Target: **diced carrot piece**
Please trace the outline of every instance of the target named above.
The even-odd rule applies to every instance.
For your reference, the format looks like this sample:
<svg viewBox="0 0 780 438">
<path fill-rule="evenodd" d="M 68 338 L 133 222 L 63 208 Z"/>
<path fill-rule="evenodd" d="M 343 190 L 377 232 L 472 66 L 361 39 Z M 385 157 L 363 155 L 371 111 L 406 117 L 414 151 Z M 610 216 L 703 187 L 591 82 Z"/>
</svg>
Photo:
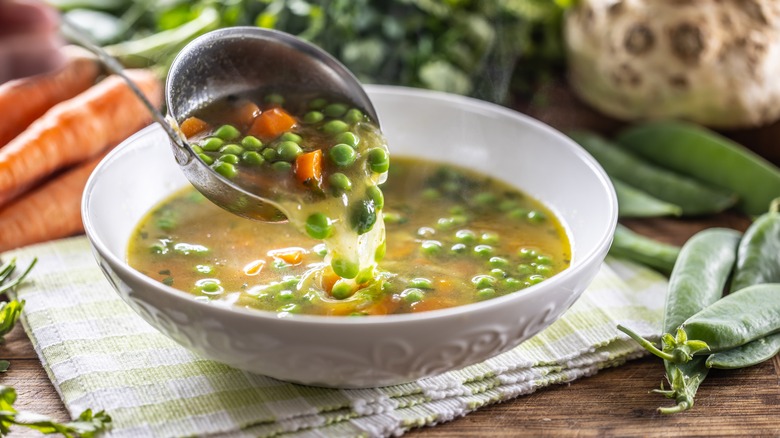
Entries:
<svg viewBox="0 0 780 438">
<path fill-rule="evenodd" d="M 261 113 L 260 108 L 254 103 L 250 101 L 246 101 L 235 108 L 232 118 L 235 125 L 240 127 L 242 131 L 252 126 L 255 120 Z"/>
<path fill-rule="evenodd" d="M 258 259 L 251 262 L 246 265 L 243 270 L 246 275 L 253 276 L 258 275 L 262 270 L 266 263 L 266 261 L 262 259 Z"/>
<path fill-rule="evenodd" d="M 209 124 L 202 120 L 196 117 L 191 117 L 181 122 L 180 128 L 185 137 L 189 138 L 194 136 L 209 129 L 210 128 Z"/>
<path fill-rule="evenodd" d="M 292 265 L 296 265 L 301 263 L 305 252 L 304 248 L 294 247 L 288 247 L 290 248 L 285 248 L 269 251 L 268 255 L 274 258 L 283 260 L 285 262 Z"/>
<path fill-rule="evenodd" d="M 337 281 L 341 278 L 329 267 L 322 273 L 322 287 L 326 292 L 330 293 L 336 281 Z"/>
<path fill-rule="evenodd" d="M 260 138 L 263 140 L 271 140 L 288 131 L 296 124 L 296 119 L 280 108 L 272 108 L 272 109 L 262 112 L 254 121 L 248 132 L 249 134 Z"/>
<path fill-rule="evenodd" d="M 319 149 L 314 151 L 302 154 L 296 158 L 295 167 L 295 173 L 298 180 L 299 181 L 304 184 L 320 186 L 322 181 L 322 161 L 323 153 L 321 149 Z"/>
</svg>

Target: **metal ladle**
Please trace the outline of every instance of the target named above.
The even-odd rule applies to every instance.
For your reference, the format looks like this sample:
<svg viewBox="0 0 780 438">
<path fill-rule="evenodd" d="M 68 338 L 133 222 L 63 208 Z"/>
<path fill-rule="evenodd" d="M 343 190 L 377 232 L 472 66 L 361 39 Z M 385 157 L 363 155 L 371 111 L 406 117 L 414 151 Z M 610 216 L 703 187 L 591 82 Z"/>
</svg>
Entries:
<svg viewBox="0 0 780 438">
<path fill-rule="evenodd" d="M 327 53 L 313 45 L 286 33 L 253 27 L 233 27 L 210 32 L 189 43 L 175 58 L 168 75 L 165 92 L 169 120 L 180 123 L 199 109 L 228 96 L 264 89 L 276 89 L 327 94 L 360 109 L 378 124 L 378 118 L 372 104 L 359 82 L 349 70 Z M 248 191 L 216 172 L 197 157 L 190 145 L 183 141 L 172 140 L 171 145 L 177 162 L 188 179 L 196 188 L 214 203 L 238 215 L 257 220 L 273 222 L 286 220 L 279 204 L 273 200 L 276 195 L 271 189 Z"/>
</svg>

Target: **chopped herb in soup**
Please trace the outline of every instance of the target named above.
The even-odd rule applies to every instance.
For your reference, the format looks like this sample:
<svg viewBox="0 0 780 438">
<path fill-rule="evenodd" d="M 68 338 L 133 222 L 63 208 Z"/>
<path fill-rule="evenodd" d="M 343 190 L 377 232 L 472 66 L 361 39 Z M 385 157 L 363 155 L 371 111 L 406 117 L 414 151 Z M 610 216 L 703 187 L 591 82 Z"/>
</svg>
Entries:
<svg viewBox="0 0 780 438">
<path fill-rule="evenodd" d="M 289 224 L 256 222 L 238 217 L 213 205 L 191 188 L 183 190 L 153 209 L 141 222 L 131 238 L 128 256 L 131 265 L 148 276 L 205 300 L 274 312 L 282 316 L 298 313 L 324 315 L 375 315 L 417 312 L 463 305 L 512 293 L 543 281 L 570 266 L 570 246 L 562 226 L 552 213 L 537 201 L 507 185 L 483 175 L 452 166 L 415 159 L 395 159 L 388 179 L 371 199 L 376 209 L 384 211 L 387 237 L 369 256 L 380 263 L 372 273 L 363 272 L 348 280 L 339 275 L 318 232 L 305 236 Z"/>
<path fill-rule="evenodd" d="M 363 279 L 376 277 L 376 256 L 385 245 L 385 231 L 382 215 L 383 192 L 377 185 L 385 180 L 389 165 L 389 156 L 385 142 L 377 126 L 359 110 L 338 101 L 301 95 L 258 92 L 240 96 L 232 96 L 210 105 L 182 123 L 181 127 L 199 158 L 222 176 L 231 180 L 246 190 L 270 196 L 297 230 L 323 242 L 328 251 L 325 261 L 342 281 L 340 287 L 356 290 Z"/>
</svg>

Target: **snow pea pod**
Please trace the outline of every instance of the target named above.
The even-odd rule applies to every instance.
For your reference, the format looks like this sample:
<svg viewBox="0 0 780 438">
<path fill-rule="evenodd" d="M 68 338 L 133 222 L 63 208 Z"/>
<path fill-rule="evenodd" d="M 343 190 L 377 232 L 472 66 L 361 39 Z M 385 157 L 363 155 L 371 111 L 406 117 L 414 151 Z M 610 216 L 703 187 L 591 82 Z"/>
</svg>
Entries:
<svg viewBox="0 0 780 438">
<path fill-rule="evenodd" d="M 708 184 L 737 194 L 740 198 L 738 208 L 751 215 L 761 215 L 771 201 L 780 195 L 780 169 L 769 162 L 738 144 L 709 130 L 691 124 L 680 122 L 660 121 L 632 127 L 620 134 L 616 140 L 624 148 L 653 163 L 676 172 L 693 177 Z"/>
<path fill-rule="evenodd" d="M 610 177 L 620 180 L 635 187 L 640 187 L 649 194 L 661 200 L 680 206 L 684 215 L 697 215 L 715 213 L 722 211 L 734 205 L 738 198 L 731 193 L 708 187 L 693 179 L 680 175 L 647 162 L 630 152 L 613 144 L 594 134 L 583 132 L 574 132 L 569 135 L 596 159 L 602 166 Z"/>
<path fill-rule="evenodd" d="M 780 199 L 776 199 L 772 204 L 769 212 L 762 215 L 751 224 L 746 231 L 738 249 L 737 262 L 730 288 L 731 291 L 736 291 L 755 284 L 768 283 L 780 283 L 780 210 Z"/>
<path fill-rule="evenodd" d="M 610 255 L 621 258 L 625 258 L 650 267 L 666 275 L 670 275 L 680 252 L 679 247 L 662 243 L 636 233 L 618 223 L 614 236 L 612 244 L 609 251 Z"/>
<path fill-rule="evenodd" d="M 669 289 L 666 300 L 663 327 L 663 333 L 672 333 L 690 317 L 720 299 L 735 261 L 737 248 L 741 235 L 738 231 L 724 228 L 710 228 L 697 233 L 684 244 L 670 278 Z"/>
<path fill-rule="evenodd" d="M 682 212 L 682 208 L 676 205 L 662 201 L 638 189 L 615 178 L 612 178 L 618 201 L 618 209 L 619 217 L 624 218 L 656 217 L 665 216 L 680 216 Z"/>
<path fill-rule="evenodd" d="M 780 332 L 775 334 L 755 340 L 744 345 L 733 349 L 713 354 L 707 357 L 706 364 L 708 368 L 731 369 L 737 369 L 752 366 L 770 359 L 780 352 Z"/>
</svg>

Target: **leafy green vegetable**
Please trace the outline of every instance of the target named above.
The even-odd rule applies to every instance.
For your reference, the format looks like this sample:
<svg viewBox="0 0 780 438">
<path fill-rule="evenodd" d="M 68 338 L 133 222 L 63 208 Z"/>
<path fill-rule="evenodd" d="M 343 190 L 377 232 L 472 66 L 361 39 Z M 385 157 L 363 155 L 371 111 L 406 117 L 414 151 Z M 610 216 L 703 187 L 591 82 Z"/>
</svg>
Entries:
<svg viewBox="0 0 780 438">
<path fill-rule="evenodd" d="M 227 0 L 223 1 L 203 0 L 188 2 L 181 0 L 127 0 L 120 6 L 114 4 L 111 8 L 89 5 L 87 0 L 58 0 L 62 9 L 80 8 L 76 17 L 89 17 L 82 10 L 93 9 L 114 14 L 118 22 L 109 33 L 107 19 L 101 35 L 93 35 L 98 41 L 109 43 L 108 50 L 129 66 L 154 66 L 165 70 L 181 47 L 195 37 L 214 28 L 237 25 L 250 25 L 281 30 L 315 43 L 339 59 L 364 82 L 413 86 L 471 95 L 496 102 L 504 101 L 510 90 L 531 91 L 535 85 L 563 66 L 562 20 L 564 10 L 575 0 Z M 92 20 L 81 27 L 90 30 Z"/>
<path fill-rule="evenodd" d="M 105 430 L 111 422 L 111 418 L 103 411 L 93 414 L 92 410 L 87 409 L 74 421 L 67 423 L 59 423 L 47 416 L 16 410 L 13 405 L 17 397 L 15 389 L 11 387 L 0 385 L 0 436 L 9 435 L 11 425 L 16 425 L 39 431 L 44 434 L 53 434 L 58 433 L 68 437 L 77 437 L 90 438 Z"/>
</svg>

